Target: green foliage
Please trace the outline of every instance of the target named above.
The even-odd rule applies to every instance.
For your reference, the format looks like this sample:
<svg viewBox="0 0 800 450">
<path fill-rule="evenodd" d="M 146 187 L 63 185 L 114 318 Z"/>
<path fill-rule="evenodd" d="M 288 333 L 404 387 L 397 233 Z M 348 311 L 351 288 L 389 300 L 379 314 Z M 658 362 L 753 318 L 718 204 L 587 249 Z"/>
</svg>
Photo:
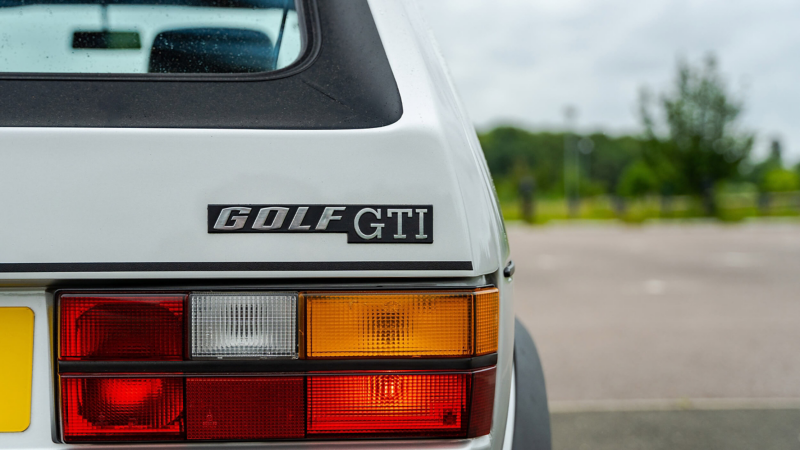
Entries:
<svg viewBox="0 0 800 450">
<path fill-rule="evenodd" d="M 579 135 L 548 131 L 534 132 L 506 125 L 478 134 L 506 217 L 512 219 L 521 217 L 520 189 L 522 180 L 533 180 L 536 217 L 538 223 L 575 217 L 594 219 L 618 218 L 630 222 L 638 222 L 655 218 L 694 218 L 712 215 L 722 220 L 735 221 L 758 215 L 797 216 L 800 212 L 796 191 L 800 190 L 800 164 L 791 170 L 784 168 L 779 141 L 773 141 L 771 155 L 758 164 L 749 158 L 755 137 L 737 126 L 744 103 L 729 93 L 712 55 L 699 65 L 679 61 L 674 85 L 657 99 L 646 90 L 641 91 L 640 116 L 644 131 L 641 135 L 612 136 L 602 133 Z M 578 208 L 564 200 L 566 180 L 572 196 L 577 183 L 580 200 Z M 565 181 L 565 158 L 569 164 Z"/>
<path fill-rule="evenodd" d="M 623 172 L 631 163 L 641 158 L 643 149 L 642 140 L 633 136 L 612 137 L 601 133 L 597 133 L 587 136 L 594 144 L 594 149 L 592 153 L 584 157 L 589 160 L 584 165 L 588 176 L 602 186 L 606 192 L 612 192 L 616 190 Z"/>
<path fill-rule="evenodd" d="M 771 146 L 771 151 L 769 156 L 764 160 L 751 166 L 747 176 L 747 180 L 755 184 L 761 192 L 777 192 L 768 186 L 767 178 L 768 174 L 776 171 L 780 171 L 784 169 L 781 146 L 780 141 L 773 140 Z M 774 174 L 770 177 L 774 178 L 769 184 L 774 186 L 776 182 L 780 184 L 779 180 L 774 177 L 782 178 L 780 174 Z"/>
<path fill-rule="evenodd" d="M 617 189 L 617 194 L 626 197 L 640 197 L 645 195 L 654 193 L 658 188 L 659 183 L 653 170 L 642 160 L 638 160 L 628 165 L 622 174 Z"/>
<path fill-rule="evenodd" d="M 761 188 L 762 192 L 791 192 L 800 189 L 800 176 L 797 172 L 781 168 L 777 168 L 770 171 L 765 174 Z"/>
<path fill-rule="evenodd" d="M 625 209 L 620 211 L 615 205 L 616 200 L 608 196 L 598 196 L 584 199 L 581 203 L 577 218 L 590 221 L 615 219 L 634 224 L 648 221 L 665 219 L 676 220 L 704 220 L 705 214 L 701 199 L 696 196 L 671 196 L 669 211 L 664 209 L 663 198 L 652 196 L 625 199 Z M 770 211 L 766 213 L 757 207 L 758 193 L 752 190 L 745 193 L 718 193 L 719 211 L 718 219 L 728 222 L 736 222 L 752 218 L 767 216 L 784 218 L 788 220 L 800 220 L 800 210 L 797 206 L 798 200 L 797 192 L 773 194 Z M 555 221 L 562 221 L 570 219 L 566 198 L 542 198 L 537 203 L 536 224 L 544 224 Z M 520 206 L 518 202 L 501 204 L 505 219 L 511 221 L 521 220 Z"/>
<path fill-rule="evenodd" d="M 671 92 L 662 95 L 660 101 L 664 119 L 663 127 L 669 131 L 666 139 L 659 138 L 656 130 L 660 127 L 651 111 L 651 98 L 647 91 L 643 91 L 640 108 L 642 124 L 648 137 L 654 144 L 649 156 L 653 164 L 667 164 L 671 167 L 663 167 L 670 176 L 660 178 L 671 183 L 676 191 L 699 195 L 718 182 L 738 175 L 740 164 L 748 158 L 754 139 L 752 134 L 737 130 L 737 121 L 744 104 L 730 95 L 718 71 L 716 59 L 710 55 L 701 66 L 693 66 L 685 61 L 679 61 L 675 83 Z"/>
<path fill-rule="evenodd" d="M 532 175 L 540 193 L 562 192 L 564 135 L 560 133 L 534 133 L 514 127 L 498 127 L 486 133 L 480 134 L 479 138 L 491 172 L 495 179 L 509 179 L 514 186 L 523 176 Z"/>
<path fill-rule="evenodd" d="M 534 178 L 538 195 L 561 196 L 564 192 L 564 150 L 567 142 L 572 143 L 577 141 L 573 135 L 569 139 L 565 133 L 543 132 L 536 133 L 512 127 L 503 126 L 478 135 L 489 167 L 498 188 L 498 195 L 512 195 L 522 177 L 529 175 Z M 594 149 L 588 154 L 579 153 L 581 174 L 579 184 L 582 195 L 596 195 L 615 190 L 622 171 L 632 162 L 640 158 L 642 146 L 641 139 L 632 136 L 612 137 L 602 133 L 595 133 L 581 138 L 591 140 Z"/>
</svg>

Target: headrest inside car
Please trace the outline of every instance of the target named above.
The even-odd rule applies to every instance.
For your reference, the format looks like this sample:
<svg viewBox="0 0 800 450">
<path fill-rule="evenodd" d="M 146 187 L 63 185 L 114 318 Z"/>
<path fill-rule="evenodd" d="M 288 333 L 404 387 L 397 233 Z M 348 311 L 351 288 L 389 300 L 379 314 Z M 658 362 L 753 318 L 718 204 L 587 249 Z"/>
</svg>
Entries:
<svg viewBox="0 0 800 450">
<path fill-rule="evenodd" d="M 274 70 L 276 57 L 272 42 L 266 34 L 255 30 L 232 28 L 188 28 L 160 32 L 154 40 L 151 51 L 148 71 L 152 73 L 248 73 Z"/>
</svg>

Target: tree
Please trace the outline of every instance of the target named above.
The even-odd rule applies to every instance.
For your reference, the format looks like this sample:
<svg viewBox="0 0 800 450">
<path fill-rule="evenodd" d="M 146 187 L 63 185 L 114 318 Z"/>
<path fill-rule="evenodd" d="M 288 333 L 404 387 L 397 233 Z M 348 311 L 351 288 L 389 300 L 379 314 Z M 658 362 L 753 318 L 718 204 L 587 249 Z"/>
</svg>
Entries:
<svg viewBox="0 0 800 450">
<path fill-rule="evenodd" d="M 565 133 L 541 132 L 533 132 L 513 127 L 503 126 L 478 134 L 490 170 L 498 189 L 502 186 L 508 191 L 511 187 L 516 196 L 519 182 L 528 177 L 533 177 L 536 181 L 536 194 L 549 195 L 564 195 L 563 173 Z M 591 142 L 593 147 L 591 152 L 580 152 L 580 179 L 579 183 L 582 197 L 615 191 L 622 171 L 631 163 L 641 157 L 641 138 L 633 136 L 611 136 L 601 133 L 595 133 L 581 138 L 579 142 Z"/>
<path fill-rule="evenodd" d="M 630 163 L 622 173 L 617 189 L 617 194 L 626 197 L 638 197 L 653 193 L 658 188 L 658 181 L 648 164 L 641 160 Z"/>
<path fill-rule="evenodd" d="M 759 163 L 754 165 L 748 176 L 749 181 L 750 181 L 757 185 L 761 192 L 773 192 L 766 188 L 766 179 L 768 174 L 778 170 L 782 170 L 784 166 L 782 154 L 782 147 L 780 141 L 776 139 L 771 142 L 771 143 L 769 156 Z"/>
<path fill-rule="evenodd" d="M 643 94 L 640 105 L 641 119 L 647 136 L 654 141 L 666 141 L 664 145 L 658 145 L 648 158 L 648 162 L 658 161 L 673 173 L 671 182 L 680 190 L 704 197 L 707 214 L 714 214 L 716 207 L 712 189 L 717 182 L 737 176 L 740 164 L 749 156 L 753 143 L 753 134 L 739 130 L 737 121 L 743 109 L 743 102 L 730 95 L 718 69 L 716 58 L 710 54 L 701 66 L 694 66 L 684 60 L 678 61 L 677 74 L 673 89 L 660 97 L 660 104 L 663 114 L 663 129 L 668 130 L 666 139 L 658 138 L 659 125 L 651 111 L 650 96 Z"/>
<path fill-rule="evenodd" d="M 524 177 L 531 176 L 535 178 L 538 190 L 547 193 L 561 190 L 563 185 L 561 177 L 563 173 L 563 134 L 553 133 L 534 133 L 514 127 L 502 126 L 480 134 L 479 137 L 489 168 L 496 183 L 510 181 L 516 192 L 518 182 Z"/>
<path fill-rule="evenodd" d="M 591 180 L 600 185 L 605 190 L 612 193 L 616 191 L 623 171 L 632 163 L 641 158 L 641 140 L 635 137 L 627 136 L 611 137 L 602 133 L 596 133 L 589 136 L 594 146 L 591 156 L 581 167 L 585 167 Z"/>
<path fill-rule="evenodd" d="M 760 187 L 764 192 L 789 192 L 798 190 L 800 187 L 800 177 L 797 172 L 781 168 L 777 168 L 766 173 L 764 178 L 763 183 Z"/>
</svg>

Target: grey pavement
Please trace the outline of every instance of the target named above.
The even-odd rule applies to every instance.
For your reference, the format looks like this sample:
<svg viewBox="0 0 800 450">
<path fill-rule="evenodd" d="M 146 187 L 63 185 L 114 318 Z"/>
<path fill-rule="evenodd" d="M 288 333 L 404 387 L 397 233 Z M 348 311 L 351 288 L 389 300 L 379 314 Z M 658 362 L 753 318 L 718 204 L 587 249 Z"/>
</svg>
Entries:
<svg viewBox="0 0 800 450">
<path fill-rule="evenodd" d="M 790 410 L 749 410 L 715 411 L 629 412 L 606 413 L 598 412 L 553 415 L 552 426 L 554 437 L 554 450 L 637 450 L 643 449 L 662 450 L 800 450 L 800 410 Z"/>
<path fill-rule="evenodd" d="M 512 257 L 516 264 L 515 287 L 515 310 L 531 332 L 540 350 L 551 400 L 579 400 L 663 398 L 800 398 L 800 226 L 785 224 L 731 225 L 661 225 L 638 227 L 619 226 L 509 227 Z"/>
<path fill-rule="evenodd" d="M 512 258 L 516 262 L 515 310 L 535 338 L 544 366 L 549 398 L 554 411 L 553 426 L 556 448 L 652 448 L 800 448 L 798 406 L 800 401 L 800 223 L 758 223 L 731 225 L 709 223 L 630 226 L 615 224 L 586 224 L 533 227 L 512 224 L 508 229 Z M 662 407 L 666 405 L 718 405 L 711 410 Z M 723 444 L 743 434 L 747 436 L 738 447 Z M 775 440 L 756 445 L 752 439 L 775 435 Z M 775 409 L 775 405 L 795 405 L 788 409 Z M 626 411 L 625 405 L 633 405 L 634 411 Z"/>
</svg>

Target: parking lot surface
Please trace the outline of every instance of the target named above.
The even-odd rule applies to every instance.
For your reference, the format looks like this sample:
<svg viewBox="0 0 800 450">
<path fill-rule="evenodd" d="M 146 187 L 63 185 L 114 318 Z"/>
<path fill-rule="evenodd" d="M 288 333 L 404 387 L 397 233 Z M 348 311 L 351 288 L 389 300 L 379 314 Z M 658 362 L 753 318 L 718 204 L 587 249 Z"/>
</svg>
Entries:
<svg viewBox="0 0 800 450">
<path fill-rule="evenodd" d="M 800 446 L 798 436 L 800 425 L 800 410 L 767 410 L 625 412 L 607 413 L 596 412 L 561 414 L 553 415 L 554 449 L 575 450 L 679 450 L 797 450 Z"/>
<path fill-rule="evenodd" d="M 581 448 L 583 444 L 597 443 L 587 448 L 735 448 L 682 446 L 666 438 L 682 428 L 686 446 L 693 441 L 704 442 L 700 432 L 717 433 L 716 438 L 732 435 L 724 430 L 747 430 L 735 424 L 753 421 L 752 430 L 788 427 L 793 416 L 795 431 L 791 437 L 794 447 L 764 445 L 759 448 L 800 448 L 800 426 L 796 411 L 800 404 L 800 272 L 800 226 L 796 223 L 757 223 L 733 225 L 701 223 L 634 226 L 585 224 L 538 227 L 510 226 L 508 232 L 515 266 L 515 308 L 522 321 L 528 326 L 541 353 L 553 417 L 556 448 Z M 607 447 L 593 441 L 602 437 L 610 442 L 651 442 L 653 446 Z"/>
</svg>

